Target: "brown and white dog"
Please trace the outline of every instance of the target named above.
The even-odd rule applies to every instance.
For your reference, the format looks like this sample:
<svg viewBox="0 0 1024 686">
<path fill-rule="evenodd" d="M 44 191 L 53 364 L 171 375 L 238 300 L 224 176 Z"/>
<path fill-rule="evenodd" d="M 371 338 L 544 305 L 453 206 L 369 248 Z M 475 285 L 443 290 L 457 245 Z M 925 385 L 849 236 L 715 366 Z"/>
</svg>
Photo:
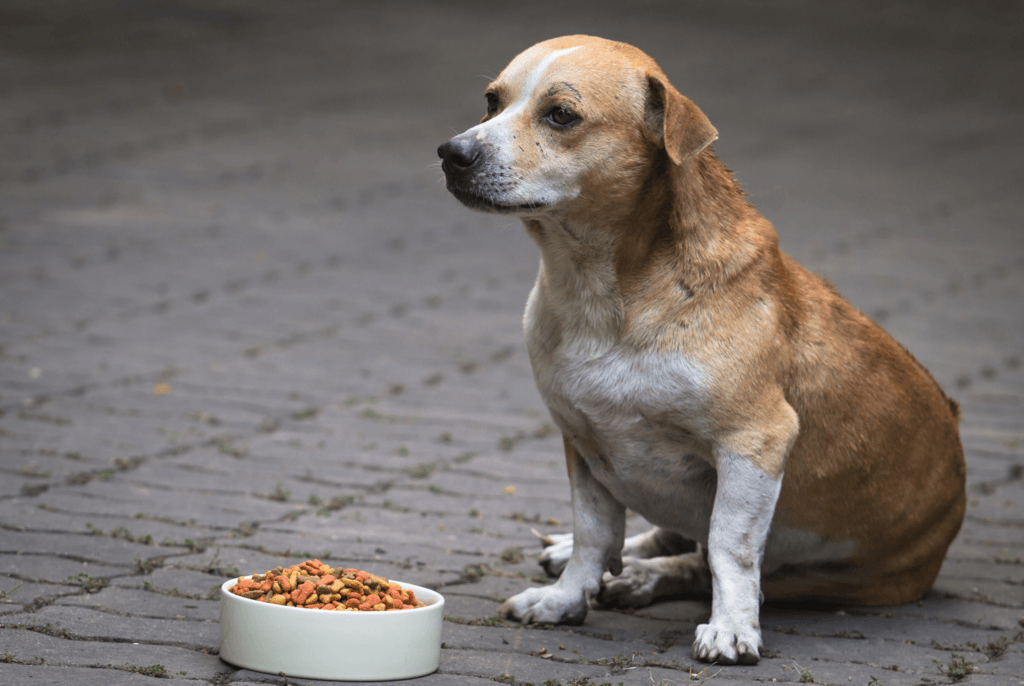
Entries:
<svg viewBox="0 0 1024 686">
<path fill-rule="evenodd" d="M 694 658 L 722 663 L 756 663 L 762 649 L 758 608 L 764 598 L 827 600 L 870 605 L 918 600 L 931 587 L 965 513 L 965 467 L 958 432 L 958 408 L 911 354 L 822 280 L 780 252 L 774 227 L 756 211 L 709 147 L 718 133 L 698 107 L 672 87 L 656 62 L 634 47 L 593 37 L 569 36 L 540 43 L 520 54 L 486 90 L 487 112 L 481 123 L 438 148 L 449 191 L 470 208 L 519 217 L 542 253 L 539 273 L 526 307 L 524 325 L 537 386 L 564 438 L 574 515 L 574 534 L 555 538 L 541 560 L 561 577 L 551 586 L 528 589 L 505 602 L 500 611 L 525 622 L 582 623 L 591 597 L 633 606 L 667 594 L 712 591 L 712 618 L 695 630 Z M 653 531 L 623 540 L 626 507 L 655 524 Z"/>
</svg>

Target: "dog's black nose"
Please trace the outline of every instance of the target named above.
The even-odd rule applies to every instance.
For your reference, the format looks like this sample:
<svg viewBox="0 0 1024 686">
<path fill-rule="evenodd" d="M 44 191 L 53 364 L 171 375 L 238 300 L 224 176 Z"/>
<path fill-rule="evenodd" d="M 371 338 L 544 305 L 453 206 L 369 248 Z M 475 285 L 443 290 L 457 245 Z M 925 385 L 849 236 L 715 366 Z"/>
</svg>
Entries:
<svg viewBox="0 0 1024 686">
<path fill-rule="evenodd" d="M 438 147 L 438 155 L 443 161 L 442 168 L 449 167 L 454 171 L 466 171 L 480 159 L 480 149 L 475 138 L 469 138 L 455 137 Z"/>
</svg>

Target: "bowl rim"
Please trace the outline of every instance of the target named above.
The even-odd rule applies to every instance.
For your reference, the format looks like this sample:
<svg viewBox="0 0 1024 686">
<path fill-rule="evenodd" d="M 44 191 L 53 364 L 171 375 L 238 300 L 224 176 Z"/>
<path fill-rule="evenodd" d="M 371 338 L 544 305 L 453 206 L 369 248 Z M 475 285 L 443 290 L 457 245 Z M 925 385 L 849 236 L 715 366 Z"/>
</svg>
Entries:
<svg viewBox="0 0 1024 686">
<path fill-rule="evenodd" d="M 322 611 L 312 616 L 319 617 L 337 616 L 342 617 L 373 616 L 396 617 L 407 616 L 414 613 L 425 612 L 435 610 L 437 605 L 443 606 L 445 601 L 444 596 L 435 590 L 397 579 L 388 580 L 400 584 L 403 589 L 409 587 L 416 593 L 418 599 L 424 602 L 424 606 L 393 611 L 356 612 L 334 611 Z M 291 607 L 264 602 L 235 595 L 229 591 L 230 586 L 237 584 L 239 578 L 251 578 L 252 575 L 239 575 L 228 579 L 220 585 L 221 595 L 227 597 L 231 601 L 238 601 L 264 607 L 270 611 L 302 611 L 306 608 Z M 421 591 L 425 593 L 427 597 L 434 596 L 428 604 L 425 598 L 419 598 Z"/>
</svg>

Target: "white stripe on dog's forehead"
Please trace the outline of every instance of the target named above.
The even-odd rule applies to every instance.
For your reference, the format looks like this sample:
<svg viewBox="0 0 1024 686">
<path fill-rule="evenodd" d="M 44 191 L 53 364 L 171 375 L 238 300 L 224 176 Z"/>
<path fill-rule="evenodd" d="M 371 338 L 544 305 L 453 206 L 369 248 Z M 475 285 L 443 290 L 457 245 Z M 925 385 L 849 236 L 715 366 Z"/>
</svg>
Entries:
<svg viewBox="0 0 1024 686">
<path fill-rule="evenodd" d="M 487 137 L 487 131 L 495 132 L 501 131 L 506 120 L 517 115 L 526 108 L 531 99 L 531 95 L 540 83 L 545 73 L 555 60 L 564 55 L 574 51 L 583 46 L 575 46 L 568 48 L 554 51 L 545 56 L 533 69 L 528 76 L 516 102 L 502 111 L 499 115 L 468 130 L 466 134 L 474 135 L 481 140 Z M 498 134 L 499 139 L 502 134 Z"/>
<path fill-rule="evenodd" d="M 508 110 L 519 109 L 529 100 L 531 95 L 541 81 L 547 70 L 555 60 L 564 55 L 572 52 L 583 46 L 576 46 L 568 48 L 554 51 L 543 58 L 528 76 L 526 83 L 517 100 Z"/>
</svg>

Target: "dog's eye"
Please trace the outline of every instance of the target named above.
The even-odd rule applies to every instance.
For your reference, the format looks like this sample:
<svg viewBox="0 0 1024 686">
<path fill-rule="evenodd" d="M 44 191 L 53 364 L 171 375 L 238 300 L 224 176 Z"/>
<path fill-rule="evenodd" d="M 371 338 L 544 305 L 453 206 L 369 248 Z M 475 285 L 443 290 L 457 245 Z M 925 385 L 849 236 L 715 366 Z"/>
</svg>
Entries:
<svg viewBox="0 0 1024 686">
<path fill-rule="evenodd" d="M 565 106 L 560 106 L 550 111 L 545 118 L 558 127 L 566 127 L 578 121 L 581 118 Z"/>
<path fill-rule="evenodd" d="M 495 93 L 491 92 L 487 92 L 485 95 L 487 102 L 487 115 L 493 115 L 497 110 L 499 105 L 499 101 L 498 97 Z"/>
</svg>

